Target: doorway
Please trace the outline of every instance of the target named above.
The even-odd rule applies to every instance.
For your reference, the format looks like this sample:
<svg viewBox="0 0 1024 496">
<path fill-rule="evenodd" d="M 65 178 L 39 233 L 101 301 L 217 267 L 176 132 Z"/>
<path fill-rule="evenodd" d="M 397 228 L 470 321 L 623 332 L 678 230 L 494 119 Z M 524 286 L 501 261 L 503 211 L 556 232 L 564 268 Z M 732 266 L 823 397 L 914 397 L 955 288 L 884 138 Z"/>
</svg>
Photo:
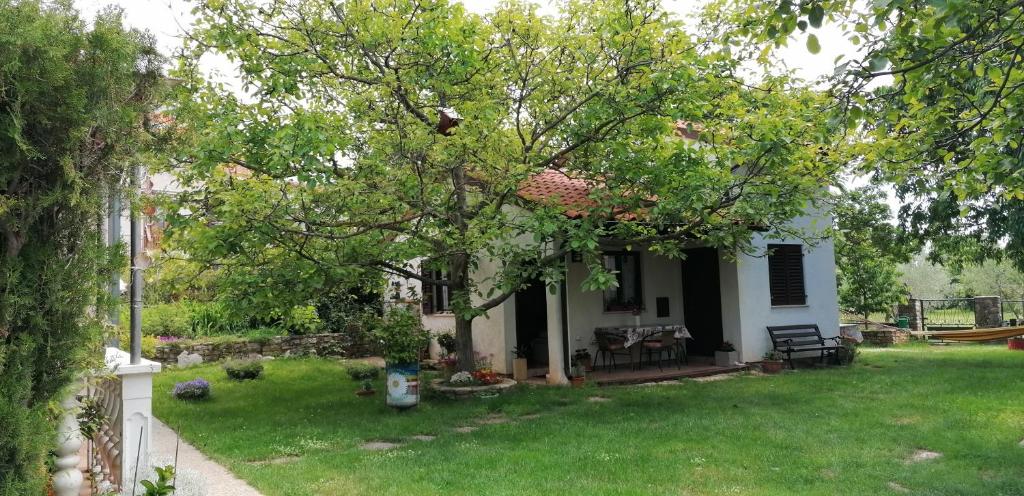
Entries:
<svg viewBox="0 0 1024 496">
<path fill-rule="evenodd" d="M 717 248 L 695 248 L 684 250 L 686 257 L 682 262 L 682 282 L 683 290 L 684 322 L 693 338 L 688 345 L 688 353 L 700 356 L 712 356 L 723 340 L 722 308 L 719 269 L 719 258 Z"/>
<path fill-rule="evenodd" d="M 533 281 L 527 287 L 516 292 L 515 299 L 516 345 L 520 347 L 525 347 L 529 352 L 527 360 L 529 368 L 548 366 L 547 312 L 546 287 L 542 281 Z"/>
</svg>

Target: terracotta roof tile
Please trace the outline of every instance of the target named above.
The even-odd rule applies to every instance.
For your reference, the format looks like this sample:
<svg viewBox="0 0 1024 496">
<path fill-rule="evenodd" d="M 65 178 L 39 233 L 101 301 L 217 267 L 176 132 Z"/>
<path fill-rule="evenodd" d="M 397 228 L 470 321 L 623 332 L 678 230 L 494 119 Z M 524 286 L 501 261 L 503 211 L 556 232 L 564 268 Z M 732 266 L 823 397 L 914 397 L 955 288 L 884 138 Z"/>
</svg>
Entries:
<svg viewBox="0 0 1024 496">
<path fill-rule="evenodd" d="M 520 186 L 518 192 L 519 196 L 528 200 L 549 205 L 560 205 L 566 208 L 565 214 L 571 217 L 579 217 L 583 215 L 585 209 L 595 206 L 596 202 L 588 198 L 592 188 L 588 181 L 581 179 L 569 177 L 565 172 L 553 170 L 545 170 L 525 180 Z"/>
</svg>

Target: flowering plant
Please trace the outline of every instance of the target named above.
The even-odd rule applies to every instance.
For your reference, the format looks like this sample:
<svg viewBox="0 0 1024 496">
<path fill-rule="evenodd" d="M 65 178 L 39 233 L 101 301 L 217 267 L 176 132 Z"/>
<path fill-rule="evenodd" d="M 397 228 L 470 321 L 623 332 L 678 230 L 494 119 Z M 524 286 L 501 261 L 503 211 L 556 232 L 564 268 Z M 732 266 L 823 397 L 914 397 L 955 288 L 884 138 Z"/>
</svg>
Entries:
<svg viewBox="0 0 1024 496">
<path fill-rule="evenodd" d="M 500 383 L 502 379 L 500 375 L 489 368 L 482 368 L 471 373 L 473 379 L 482 384 L 488 385 Z"/>
<path fill-rule="evenodd" d="M 452 369 L 456 367 L 457 363 L 457 357 L 454 355 L 449 355 L 442 357 L 438 360 L 438 364 L 444 368 Z"/>
<path fill-rule="evenodd" d="M 471 373 L 463 371 L 453 374 L 449 380 L 449 383 L 456 385 L 470 385 L 474 383 L 475 379 Z"/>
<path fill-rule="evenodd" d="M 210 386 L 209 382 L 202 378 L 197 378 L 191 381 L 181 382 L 176 384 L 173 391 L 173 396 L 178 399 L 183 400 L 199 400 L 207 398 L 210 393 Z"/>
<path fill-rule="evenodd" d="M 175 336 L 157 336 L 157 340 L 161 343 L 170 343 L 178 341 L 180 341 L 182 338 Z"/>
</svg>

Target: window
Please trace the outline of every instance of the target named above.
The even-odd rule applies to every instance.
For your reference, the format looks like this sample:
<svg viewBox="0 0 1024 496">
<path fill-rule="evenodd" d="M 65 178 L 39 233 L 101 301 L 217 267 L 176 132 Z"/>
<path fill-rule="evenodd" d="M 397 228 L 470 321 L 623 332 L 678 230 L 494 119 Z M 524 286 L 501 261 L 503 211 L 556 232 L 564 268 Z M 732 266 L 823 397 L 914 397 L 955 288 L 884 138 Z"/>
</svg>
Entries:
<svg viewBox="0 0 1024 496">
<path fill-rule="evenodd" d="M 439 285 L 422 282 L 422 289 L 423 296 L 422 303 L 422 308 L 423 314 L 432 314 L 450 311 L 449 287 L 446 285 Z M 421 273 L 425 278 L 438 281 L 447 281 L 447 271 L 441 270 L 423 269 Z"/>
<path fill-rule="evenodd" d="M 628 252 L 617 252 L 615 253 L 606 253 L 603 258 L 605 268 L 614 274 L 618 282 L 617 287 L 609 288 L 604 291 L 604 310 L 608 312 L 621 311 L 631 311 L 643 308 L 640 262 L 639 254 Z"/>
<path fill-rule="evenodd" d="M 804 282 L 803 259 L 802 246 L 798 244 L 770 244 L 768 259 L 771 306 L 798 305 L 806 305 L 806 298 Z"/>
</svg>

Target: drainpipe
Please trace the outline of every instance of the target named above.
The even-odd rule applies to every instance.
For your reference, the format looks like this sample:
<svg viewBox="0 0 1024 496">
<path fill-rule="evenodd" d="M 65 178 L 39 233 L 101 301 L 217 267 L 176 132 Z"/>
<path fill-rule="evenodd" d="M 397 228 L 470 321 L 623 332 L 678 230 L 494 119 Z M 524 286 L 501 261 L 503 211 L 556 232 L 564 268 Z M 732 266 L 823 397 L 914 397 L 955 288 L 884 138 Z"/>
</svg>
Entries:
<svg viewBox="0 0 1024 496">
<path fill-rule="evenodd" d="M 119 243 L 121 236 L 121 205 L 119 193 L 115 187 L 111 187 L 109 202 L 108 221 L 108 246 L 113 247 Z M 121 276 L 119 270 L 115 269 L 110 275 L 110 279 L 108 283 L 108 288 L 112 303 L 108 316 L 108 322 L 115 328 L 119 327 L 120 317 L 119 313 L 121 292 L 120 287 Z M 118 335 L 115 333 L 110 339 L 109 345 L 116 348 L 120 346 Z"/>
<path fill-rule="evenodd" d="M 130 209 L 130 229 L 131 233 L 130 246 L 131 294 L 130 299 L 131 303 L 130 312 L 130 364 L 137 364 L 141 363 L 141 320 L 142 298 L 142 274 L 139 265 L 142 245 L 141 222 L 139 215 L 139 210 L 137 206 Z M 132 170 L 131 183 L 131 191 L 139 194 L 141 167 L 135 165 Z"/>
</svg>

